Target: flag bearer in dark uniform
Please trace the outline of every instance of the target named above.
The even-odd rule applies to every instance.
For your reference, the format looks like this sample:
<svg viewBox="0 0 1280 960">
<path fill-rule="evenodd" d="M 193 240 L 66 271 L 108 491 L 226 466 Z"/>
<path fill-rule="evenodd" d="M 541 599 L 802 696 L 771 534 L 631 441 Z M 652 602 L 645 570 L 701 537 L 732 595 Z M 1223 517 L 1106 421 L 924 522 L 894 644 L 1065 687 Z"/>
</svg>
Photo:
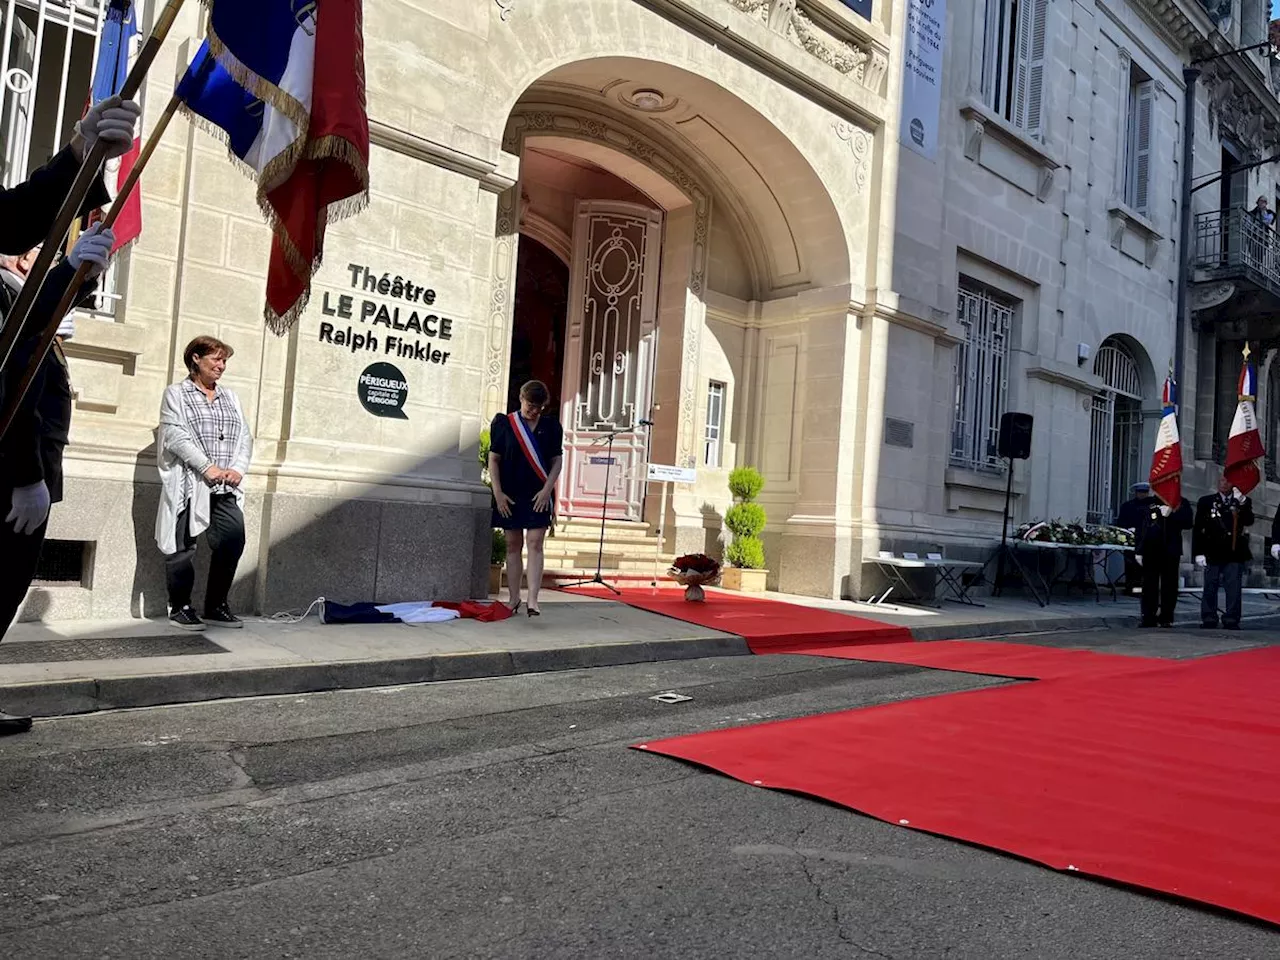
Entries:
<svg viewBox="0 0 1280 960">
<path fill-rule="evenodd" d="M 1189 501 L 1182 499 L 1176 510 L 1152 497 L 1147 502 L 1146 515 L 1136 547 L 1136 562 L 1142 566 L 1141 627 L 1148 628 L 1157 626 L 1171 627 L 1179 590 L 1179 566 L 1182 554 L 1183 533 L 1192 526 L 1193 516 Z"/>
<path fill-rule="evenodd" d="M 1246 528 L 1255 523 L 1251 500 L 1233 486 L 1232 482 L 1224 476 L 1219 480 L 1217 493 L 1203 496 L 1198 503 L 1193 534 L 1192 551 L 1196 564 L 1206 571 L 1201 606 L 1201 626 L 1207 628 L 1218 627 L 1217 599 L 1220 585 L 1225 592 L 1225 610 L 1222 617 L 1222 627 L 1231 630 L 1239 629 L 1244 568 L 1251 558 Z"/>
<path fill-rule="evenodd" d="M 0 639 L 6 633 L 33 577 L 42 544 L 50 505 L 61 497 L 61 460 L 70 420 L 70 388 L 61 352 L 53 349 L 44 360 L 11 428 L 0 442 L 0 557 L 4 557 L 0 581 Z M 80 121 L 72 142 L 22 184 L 0 192 L 0 253 L 16 258 L 44 240 L 71 188 L 84 158 L 100 138 L 107 142 L 107 159 L 123 156 L 134 144 L 139 105 L 112 97 L 91 108 Z M 40 338 L 80 262 L 90 263 L 95 278 L 105 269 L 114 242 L 110 232 L 94 227 L 82 234 L 71 255 L 49 273 L 0 379 L 0 408 L 16 392 Z M 20 270 L 0 283 L 0 314 L 7 316 L 24 281 Z M 100 178 L 88 195 L 80 211 L 83 216 L 111 202 Z M 0 735 L 24 732 L 32 727 L 30 718 L 0 713 Z M 9 272 L 26 258 L 8 260 Z"/>
<path fill-rule="evenodd" d="M 1135 544 L 1140 542 L 1147 520 L 1151 503 L 1150 482 L 1142 481 L 1133 485 L 1132 489 L 1134 497 L 1120 506 L 1115 522 L 1115 526 L 1132 531 L 1135 536 Z M 1142 578 L 1142 569 L 1133 552 L 1125 552 L 1124 557 L 1125 572 L 1124 579 L 1124 592 L 1132 597 Z"/>
</svg>

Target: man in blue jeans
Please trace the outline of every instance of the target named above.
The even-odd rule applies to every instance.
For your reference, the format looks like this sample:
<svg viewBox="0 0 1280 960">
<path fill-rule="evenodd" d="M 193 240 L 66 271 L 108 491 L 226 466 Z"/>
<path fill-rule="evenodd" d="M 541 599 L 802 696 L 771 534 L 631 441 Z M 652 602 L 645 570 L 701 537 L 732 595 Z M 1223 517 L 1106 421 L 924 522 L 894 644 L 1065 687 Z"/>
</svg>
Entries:
<svg viewBox="0 0 1280 960">
<path fill-rule="evenodd" d="M 1218 612 L 1217 601 L 1220 585 L 1225 592 L 1225 610 L 1222 617 L 1222 627 L 1231 630 L 1239 629 L 1244 568 L 1251 558 L 1246 528 L 1255 523 L 1251 500 L 1232 485 L 1231 481 L 1224 476 L 1219 480 L 1217 493 L 1208 495 L 1199 500 L 1193 529 L 1192 552 L 1197 565 L 1205 570 L 1201 609 L 1201 624 L 1205 629 L 1218 627 Z"/>
</svg>

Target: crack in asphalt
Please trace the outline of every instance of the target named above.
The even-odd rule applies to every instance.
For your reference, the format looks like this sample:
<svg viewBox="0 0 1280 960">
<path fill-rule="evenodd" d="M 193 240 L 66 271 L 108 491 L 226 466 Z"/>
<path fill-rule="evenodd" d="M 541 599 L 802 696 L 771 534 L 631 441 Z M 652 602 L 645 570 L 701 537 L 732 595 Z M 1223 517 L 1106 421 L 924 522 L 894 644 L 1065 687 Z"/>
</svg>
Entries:
<svg viewBox="0 0 1280 960">
<path fill-rule="evenodd" d="M 802 847 L 801 843 L 808 829 L 807 824 L 798 833 L 791 852 L 795 857 L 818 902 L 830 910 L 833 928 L 840 941 L 854 948 L 862 954 L 887 960 L 896 960 L 891 955 L 867 946 L 854 939 L 846 929 L 841 914 L 839 904 L 829 896 L 823 883 L 816 876 L 809 864 L 811 853 Z M 846 864 L 841 872 L 848 869 Z"/>
</svg>

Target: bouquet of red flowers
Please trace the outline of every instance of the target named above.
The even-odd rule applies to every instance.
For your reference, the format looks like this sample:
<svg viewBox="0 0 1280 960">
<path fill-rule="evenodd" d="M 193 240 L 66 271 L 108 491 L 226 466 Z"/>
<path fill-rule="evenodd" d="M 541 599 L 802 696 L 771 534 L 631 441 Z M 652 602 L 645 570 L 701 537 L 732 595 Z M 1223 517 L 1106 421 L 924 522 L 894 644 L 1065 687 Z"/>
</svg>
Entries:
<svg viewBox="0 0 1280 960">
<path fill-rule="evenodd" d="M 676 559 L 671 566 L 672 574 L 692 574 L 711 575 L 718 574 L 720 570 L 720 562 L 702 553 L 684 555 Z"/>
<path fill-rule="evenodd" d="M 703 553 L 683 555 L 673 562 L 670 572 L 674 579 L 686 588 L 685 595 L 687 600 L 697 602 L 705 599 L 704 586 L 718 582 L 721 571 L 720 562 Z"/>
</svg>

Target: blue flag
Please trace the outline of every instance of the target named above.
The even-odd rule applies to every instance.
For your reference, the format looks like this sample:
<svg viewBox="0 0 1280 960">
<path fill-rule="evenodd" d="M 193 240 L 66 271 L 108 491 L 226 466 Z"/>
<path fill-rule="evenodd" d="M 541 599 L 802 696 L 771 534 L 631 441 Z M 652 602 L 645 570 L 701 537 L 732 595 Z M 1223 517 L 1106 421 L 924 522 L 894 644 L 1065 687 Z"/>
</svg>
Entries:
<svg viewBox="0 0 1280 960">
<path fill-rule="evenodd" d="M 257 78 L 272 87 L 282 88 L 294 51 L 295 34 L 304 29 L 308 36 L 314 37 L 315 0 L 215 0 L 206 4 L 210 7 L 208 33 L 215 55 L 237 74 L 237 79 L 251 88 L 255 85 L 250 78 Z M 248 77 L 239 74 L 227 55 L 247 71 Z"/>
<path fill-rule="evenodd" d="M 111 0 L 106 13 L 93 80 L 91 98 L 94 105 L 118 93 L 123 86 L 128 73 L 130 45 L 137 33 L 136 18 L 131 0 Z"/>
<path fill-rule="evenodd" d="M 186 106 L 189 112 L 203 119 L 225 133 L 231 153 L 246 163 L 250 151 L 262 130 L 264 114 L 261 102 L 244 87 L 237 83 L 228 71 L 213 57 L 206 39 L 174 93 Z"/>
<path fill-rule="evenodd" d="M 258 174 L 260 194 L 289 177 L 306 141 L 314 75 L 315 45 L 315 2 L 311 0 L 217 0 L 211 4 L 208 37 L 175 91 L 189 111 L 225 133 L 232 153 Z"/>
</svg>

